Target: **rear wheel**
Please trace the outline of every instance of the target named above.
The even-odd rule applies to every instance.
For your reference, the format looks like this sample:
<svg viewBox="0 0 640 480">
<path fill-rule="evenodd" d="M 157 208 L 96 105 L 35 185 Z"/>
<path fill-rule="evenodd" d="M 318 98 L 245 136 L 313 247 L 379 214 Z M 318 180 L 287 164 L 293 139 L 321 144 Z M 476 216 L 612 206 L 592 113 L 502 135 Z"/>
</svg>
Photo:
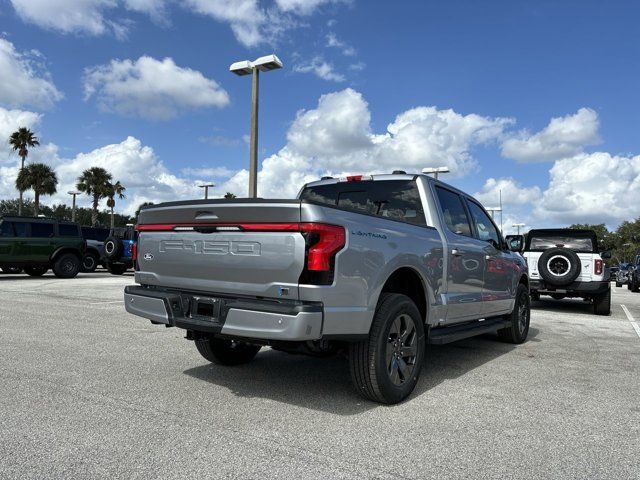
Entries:
<svg viewBox="0 0 640 480">
<path fill-rule="evenodd" d="M 49 268 L 45 267 L 35 266 L 37 267 L 25 267 L 24 270 L 29 276 L 39 277 L 44 275 L 48 270 L 48 269 Z"/>
<path fill-rule="evenodd" d="M 82 263 L 82 271 L 86 273 L 91 273 L 95 271 L 98 265 L 98 256 L 92 253 L 89 253 L 84 255 Z"/>
<path fill-rule="evenodd" d="M 368 399 L 385 404 L 395 404 L 406 398 L 416 386 L 425 356 L 425 337 L 422 317 L 413 301 L 405 295 L 387 293 L 383 293 L 378 304 L 368 339 L 350 344 L 349 351 L 350 369 L 353 382 L 360 394 Z"/>
<path fill-rule="evenodd" d="M 195 340 L 196 347 L 199 353 L 207 360 L 215 364 L 229 366 L 238 365 L 250 362 L 254 358 L 261 348 L 260 346 L 248 344 L 244 342 L 213 337 L 204 339 Z"/>
<path fill-rule="evenodd" d="M 594 313 L 597 315 L 609 316 L 611 312 L 611 290 L 607 288 L 607 291 L 594 297 L 593 303 L 594 307 Z"/>
<path fill-rule="evenodd" d="M 530 297 L 527 287 L 520 283 L 517 290 L 514 308 L 511 314 L 506 317 L 512 324 L 508 327 L 498 331 L 498 336 L 501 341 L 516 344 L 523 343 L 526 339 L 528 334 L 530 323 Z"/>
<path fill-rule="evenodd" d="M 128 268 L 127 265 L 121 264 L 107 263 L 107 270 L 113 275 L 121 275 L 125 273 Z"/>
<path fill-rule="evenodd" d="M 552 294 L 551 296 L 553 299 L 560 300 L 565 298 L 565 295 L 563 294 Z"/>
<path fill-rule="evenodd" d="M 74 278 L 79 272 L 81 267 L 81 263 L 79 258 L 75 255 L 70 253 L 66 253 L 57 258 L 54 263 L 52 269 L 56 277 L 61 278 Z"/>
<path fill-rule="evenodd" d="M 617 281 L 615 283 L 616 287 L 618 287 L 618 288 L 622 287 L 622 283 L 621 283 Z"/>
<path fill-rule="evenodd" d="M 530 295 L 531 301 L 539 301 L 540 299 L 540 294 L 537 292 L 531 292 Z"/>
</svg>

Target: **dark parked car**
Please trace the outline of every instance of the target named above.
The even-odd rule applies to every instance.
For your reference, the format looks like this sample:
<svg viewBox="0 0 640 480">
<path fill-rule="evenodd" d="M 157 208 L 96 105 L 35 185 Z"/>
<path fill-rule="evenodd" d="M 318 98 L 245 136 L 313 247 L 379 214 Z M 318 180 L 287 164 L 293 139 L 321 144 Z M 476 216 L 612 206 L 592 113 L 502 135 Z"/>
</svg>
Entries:
<svg viewBox="0 0 640 480">
<path fill-rule="evenodd" d="M 76 276 L 80 270 L 85 247 L 85 243 L 79 225 L 75 223 L 46 218 L 7 216 L 0 219 L 0 268 L 5 269 L 22 268 L 29 276 L 42 276 L 51 268 L 56 276 L 60 278 L 71 278 Z"/>
<path fill-rule="evenodd" d="M 627 285 L 628 289 L 633 292 L 637 292 L 640 291 L 640 254 L 635 257 L 634 263 L 630 265 L 627 275 L 628 280 Z"/>
<path fill-rule="evenodd" d="M 83 257 L 82 268 L 82 272 L 91 272 L 95 271 L 98 265 L 102 263 L 104 266 L 104 243 L 110 232 L 109 228 L 91 227 L 86 227 L 82 226 L 82 232 L 83 236 L 87 243 L 86 251 Z"/>
<path fill-rule="evenodd" d="M 620 287 L 624 284 L 627 284 L 629 280 L 629 276 L 631 265 L 630 263 L 621 263 L 615 277 L 616 287 Z"/>
<path fill-rule="evenodd" d="M 137 233 L 132 226 L 111 229 L 104 243 L 104 251 L 105 265 L 111 274 L 117 275 L 121 275 L 127 270 L 133 268 L 134 262 L 135 242 L 137 238 Z"/>
</svg>

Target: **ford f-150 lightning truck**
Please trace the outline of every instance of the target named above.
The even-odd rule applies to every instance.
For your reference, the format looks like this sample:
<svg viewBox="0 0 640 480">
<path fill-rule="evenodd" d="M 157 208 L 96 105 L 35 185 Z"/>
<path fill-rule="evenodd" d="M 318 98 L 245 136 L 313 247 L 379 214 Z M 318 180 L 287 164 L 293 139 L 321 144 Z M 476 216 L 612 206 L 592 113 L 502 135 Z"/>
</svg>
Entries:
<svg viewBox="0 0 640 480">
<path fill-rule="evenodd" d="M 204 358 L 218 365 L 236 365 L 250 361 L 265 346 L 289 352 L 325 355 L 341 350 L 348 354 L 352 379 L 358 391 L 367 398 L 382 403 L 397 403 L 409 395 L 416 386 L 429 344 L 441 344 L 495 331 L 501 340 L 517 344 L 524 342 L 529 331 L 530 301 L 526 263 L 521 256 L 509 250 L 494 222 L 482 206 L 470 196 L 427 175 L 396 172 L 382 175 L 327 178 L 305 185 L 295 200 L 251 199 L 178 201 L 144 207 L 138 215 L 135 278 L 138 285 L 126 286 L 124 296 L 127 311 L 157 323 L 184 329 Z"/>
</svg>

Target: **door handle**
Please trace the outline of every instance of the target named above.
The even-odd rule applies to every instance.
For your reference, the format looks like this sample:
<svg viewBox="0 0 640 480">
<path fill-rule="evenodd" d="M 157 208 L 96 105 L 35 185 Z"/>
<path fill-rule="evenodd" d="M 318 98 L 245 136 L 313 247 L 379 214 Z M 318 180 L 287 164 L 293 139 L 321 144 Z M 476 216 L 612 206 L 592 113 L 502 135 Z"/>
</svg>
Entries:
<svg viewBox="0 0 640 480">
<path fill-rule="evenodd" d="M 460 250 L 456 249 L 452 249 L 451 252 L 452 255 L 455 256 L 460 256 L 464 254 L 464 252 Z"/>
</svg>

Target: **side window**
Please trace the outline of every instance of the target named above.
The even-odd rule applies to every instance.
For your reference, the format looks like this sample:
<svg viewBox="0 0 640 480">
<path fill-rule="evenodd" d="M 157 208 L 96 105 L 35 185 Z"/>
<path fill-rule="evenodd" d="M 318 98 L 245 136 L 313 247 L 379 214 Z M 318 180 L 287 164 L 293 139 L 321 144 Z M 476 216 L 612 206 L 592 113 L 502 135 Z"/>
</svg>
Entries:
<svg viewBox="0 0 640 480">
<path fill-rule="evenodd" d="M 501 247 L 500 236 L 495 226 L 489 217 L 479 205 L 472 201 L 468 201 L 468 206 L 475 225 L 476 234 L 479 239 L 491 243 L 495 248 L 500 249 Z"/>
<path fill-rule="evenodd" d="M 457 234 L 468 236 L 472 236 L 469 221 L 461 197 L 457 194 L 441 187 L 436 187 L 436 191 L 442 210 L 444 220 L 449 230 Z"/>
<path fill-rule="evenodd" d="M 53 223 L 31 223 L 31 237 L 42 238 L 50 238 L 54 236 L 54 227 Z"/>
<path fill-rule="evenodd" d="M 3 221 L 0 225 L 0 236 L 5 237 L 13 237 L 14 235 L 12 225 L 12 223 L 7 221 Z"/>
<path fill-rule="evenodd" d="M 18 237 L 27 237 L 28 235 L 28 224 L 25 222 L 14 222 L 13 224 L 15 232 L 15 236 Z"/>
<path fill-rule="evenodd" d="M 79 232 L 77 226 L 73 224 L 59 224 L 58 227 L 58 231 L 60 236 L 76 237 L 79 236 Z"/>
<path fill-rule="evenodd" d="M 415 182 L 407 182 L 394 188 L 389 189 L 387 193 L 387 200 L 380 200 L 377 215 L 418 225 L 425 225 L 426 222 L 418 189 Z"/>
</svg>

